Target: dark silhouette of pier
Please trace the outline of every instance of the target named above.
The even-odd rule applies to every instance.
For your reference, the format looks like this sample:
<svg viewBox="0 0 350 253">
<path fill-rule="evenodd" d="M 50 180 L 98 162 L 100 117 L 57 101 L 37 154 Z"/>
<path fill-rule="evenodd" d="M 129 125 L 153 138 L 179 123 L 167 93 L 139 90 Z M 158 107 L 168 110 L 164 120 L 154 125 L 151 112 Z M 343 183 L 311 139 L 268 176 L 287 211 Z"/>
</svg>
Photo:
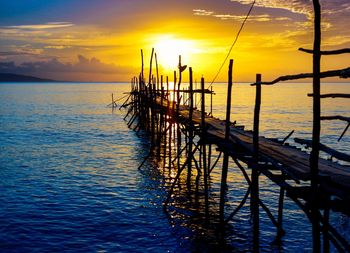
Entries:
<svg viewBox="0 0 350 253">
<path fill-rule="evenodd" d="M 330 212 L 340 212 L 350 215 L 350 167 L 318 157 L 321 150 L 339 160 L 350 162 L 350 156 L 320 143 L 321 120 L 341 120 L 348 123 L 339 139 L 344 135 L 350 124 L 350 118 L 341 115 L 321 116 L 320 100 L 324 98 L 349 98 L 350 94 L 320 94 L 321 78 L 337 76 L 343 78 L 350 77 L 350 68 L 321 72 L 320 67 L 321 55 L 349 53 L 349 49 L 329 51 L 320 51 L 321 41 L 321 13 L 318 1 L 314 0 L 314 48 L 300 50 L 313 55 L 313 73 L 282 76 L 271 82 L 263 82 L 260 74 L 256 74 L 256 81 L 251 85 L 255 90 L 254 124 L 253 131 L 247 131 L 230 119 L 233 60 L 230 60 L 228 71 L 226 119 L 222 120 L 214 117 L 212 111 L 205 113 L 205 108 L 212 107 L 213 90 L 205 89 L 205 81 L 202 77 L 200 89 L 194 88 L 192 68 L 188 68 L 189 73 L 188 88 L 181 89 L 182 73 L 188 69 L 182 64 L 180 55 L 178 69 L 174 74 L 174 89 L 169 88 L 169 78 L 159 77 L 156 53 L 152 50 L 148 80 L 145 80 L 143 53 L 141 49 L 142 66 L 140 74 L 132 79 L 130 95 L 121 107 L 127 109 L 128 126 L 136 131 L 144 130 L 149 134 L 151 149 L 139 168 L 152 156 L 176 172 L 168 191 L 168 195 L 164 202 L 165 212 L 170 207 L 181 177 L 186 177 L 187 192 L 196 192 L 202 186 L 205 218 L 209 224 L 213 218 L 209 213 L 211 207 L 209 194 L 210 174 L 217 166 L 218 160 L 222 158 L 220 198 L 219 209 L 217 214 L 218 226 L 217 230 L 221 237 L 225 237 L 225 228 L 250 197 L 250 208 L 253 225 L 253 251 L 259 252 L 259 219 L 261 211 L 265 211 L 276 228 L 276 241 L 280 241 L 284 234 L 283 221 L 284 200 L 286 196 L 295 202 L 311 221 L 314 252 L 329 252 L 331 243 L 339 252 L 350 252 L 349 242 L 329 223 Z M 313 78 L 313 92 L 309 95 L 313 101 L 313 128 L 311 140 L 295 139 L 296 142 L 311 148 L 311 152 L 307 153 L 296 147 L 287 145 L 286 140 L 294 133 L 292 132 L 282 141 L 260 136 L 259 131 L 261 99 L 261 91 L 264 85 L 271 85 L 282 81 L 295 80 L 302 78 Z M 227 179 L 230 159 L 238 166 L 247 183 L 247 193 L 232 213 L 226 213 Z M 274 215 L 259 196 L 259 178 L 263 175 L 280 188 L 277 215 Z M 213 146 L 220 153 L 213 161 L 212 152 Z M 156 65 L 156 75 L 152 76 L 153 58 Z M 200 111 L 196 106 L 196 96 L 200 96 Z M 112 106 L 116 106 L 112 97 Z"/>
</svg>

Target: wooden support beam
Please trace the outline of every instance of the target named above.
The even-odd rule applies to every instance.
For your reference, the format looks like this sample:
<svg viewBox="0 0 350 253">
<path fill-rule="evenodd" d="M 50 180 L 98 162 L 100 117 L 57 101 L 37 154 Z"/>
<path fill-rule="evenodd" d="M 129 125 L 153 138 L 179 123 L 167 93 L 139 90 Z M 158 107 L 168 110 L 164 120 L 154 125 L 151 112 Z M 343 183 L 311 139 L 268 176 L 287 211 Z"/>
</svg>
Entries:
<svg viewBox="0 0 350 253">
<path fill-rule="evenodd" d="M 224 151 L 223 165 L 222 169 L 221 178 L 220 199 L 220 208 L 219 213 L 220 223 L 222 227 L 224 225 L 225 221 L 224 213 L 225 205 L 225 200 L 227 185 L 228 164 L 229 160 L 229 153 Z M 232 85 L 232 78 L 233 60 L 231 59 L 229 64 L 228 77 L 227 99 L 226 108 L 225 134 L 225 141 L 228 142 L 230 137 L 230 128 L 231 124 L 230 120 L 231 112 L 231 107 Z M 223 227 L 221 228 L 224 229 Z"/>
<path fill-rule="evenodd" d="M 332 93 L 328 94 L 322 94 L 321 93 L 320 98 L 350 98 L 350 94 L 333 93 Z M 313 97 L 313 94 L 311 93 L 306 94 L 310 97 Z"/>
<path fill-rule="evenodd" d="M 143 51 L 141 48 L 141 65 L 142 63 L 141 68 L 141 72 L 140 76 L 141 78 L 140 83 L 144 81 L 144 62 Z"/>
<path fill-rule="evenodd" d="M 204 179 L 205 209 L 206 219 L 208 222 L 209 218 L 209 196 L 208 177 L 208 173 L 206 153 L 206 131 L 205 110 L 205 94 L 204 91 L 201 95 L 201 132 L 202 152 L 202 162 Z M 202 76 L 201 81 L 201 87 L 203 91 L 204 89 L 204 79 Z"/>
<path fill-rule="evenodd" d="M 152 48 L 152 51 L 150 61 L 149 77 L 149 82 L 147 83 L 151 84 L 152 80 L 152 65 L 154 52 L 154 48 Z"/>
<path fill-rule="evenodd" d="M 289 75 L 281 76 L 272 81 L 268 82 L 262 82 L 259 84 L 264 85 L 272 85 L 282 81 L 286 81 L 302 79 L 307 78 L 312 78 L 314 77 L 314 73 L 301 73 L 303 74 Z M 350 67 L 347 68 L 338 70 L 333 70 L 322 72 L 321 72 L 318 74 L 319 78 L 336 77 L 345 78 L 349 78 L 350 76 Z M 253 86 L 257 84 L 258 83 L 252 83 Z"/>
<path fill-rule="evenodd" d="M 320 54 L 323 55 L 337 55 L 346 53 L 350 53 L 350 48 L 346 48 L 342 49 L 334 50 L 324 51 L 320 51 Z M 299 48 L 298 50 L 306 53 L 313 54 L 314 52 L 314 50 L 310 49 Z"/>
<path fill-rule="evenodd" d="M 176 113 L 177 117 L 179 116 L 180 100 L 181 100 L 180 93 L 180 89 L 182 78 L 182 73 L 180 69 L 181 67 L 181 55 L 179 55 L 179 77 L 177 86 L 176 99 Z M 180 128 L 180 124 L 178 121 L 176 129 L 177 141 L 177 152 L 178 156 L 181 149 L 181 140 L 182 140 Z M 177 167 L 179 168 L 180 166 L 180 159 L 178 159 Z M 177 82 L 174 82 L 174 86 L 176 83 Z"/>
<path fill-rule="evenodd" d="M 338 120 L 345 121 L 349 123 L 350 123 L 350 117 L 345 117 L 340 115 L 337 115 L 333 116 L 321 116 L 321 120 Z"/>
<path fill-rule="evenodd" d="M 319 170 L 319 161 L 320 139 L 320 132 L 321 128 L 320 119 L 321 110 L 320 97 L 320 79 L 322 78 L 322 74 L 320 70 L 320 66 L 321 56 L 320 52 L 321 42 L 321 8 L 319 0 L 313 0 L 314 18 L 314 33 L 313 56 L 313 95 L 313 118 L 312 141 L 312 148 L 310 156 L 311 187 L 311 191 L 312 190 L 310 203 L 313 243 L 313 253 L 320 252 L 321 248 L 320 241 L 320 228 L 318 210 L 318 188 L 319 182 L 318 178 Z M 350 67 L 346 72 L 350 73 Z M 338 74 L 342 75 L 341 73 Z"/>
<path fill-rule="evenodd" d="M 350 162 L 350 155 L 346 154 L 347 153 L 340 152 L 325 145 L 321 143 L 320 143 L 319 147 L 321 151 L 323 151 L 340 160 Z M 312 141 L 298 138 L 294 138 L 294 140 L 295 142 L 300 144 L 305 145 L 308 147 L 311 147 L 312 145 Z"/>
<path fill-rule="evenodd" d="M 158 64 L 157 55 L 155 52 L 155 57 L 156 71 L 156 77 L 157 91 L 159 91 L 159 71 Z"/>
<path fill-rule="evenodd" d="M 254 113 L 253 139 L 253 156 L 254 164 L 252 167 L 252 171 L 251 180 L 252 184 L 251 189 L 251 212 L 253 223 L 253 252 L 259 252 L 260 247 L 259 236 L 260 232 L 259 219 L 259 173 L 258 169 L 259 155 L 259 128 L 260 118 L 261 96 L 261 74 L 256 74 L 256 93 Z"/>
<path fill-rule="evenodd" d="M 193 94 L 191 91 L 189 94 L 189 118 L 188 137 L 188 159 L 189 157 L 187 176 L 187 184 L 189 189 L 191 185 L 191 184 L 192 164 L 192 160 L 193 152 L 192 154 L 193 134 L 193 127 L 192 123 L 193 115 Z M 189 90 L 192 91 L 193 89 L 193 74 L 191 66 L 189 69 Z"/>
</svg>

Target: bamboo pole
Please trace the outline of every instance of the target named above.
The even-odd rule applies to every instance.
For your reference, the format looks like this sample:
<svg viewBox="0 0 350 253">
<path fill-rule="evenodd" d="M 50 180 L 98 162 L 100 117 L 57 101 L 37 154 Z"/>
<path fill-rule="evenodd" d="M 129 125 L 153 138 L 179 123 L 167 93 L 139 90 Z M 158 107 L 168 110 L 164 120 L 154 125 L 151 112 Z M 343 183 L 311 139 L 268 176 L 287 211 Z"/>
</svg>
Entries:
<svg viewBox="0 0 350 253">
<path fill-rule="evenodd" d="M 191 66 L 189 69 L 189 116 L 188 141 L 188 154 L 189 160 L 188 164 L 187 177 L 187 184 L 189 189 L 191 185 L 190 180 L 191 182 L 192 166 L 192 160 L 193 152 L 192 154 L 193 134 L 193 123 L 192 125 L 193 113 L 193 74 Z"/>
<path fill-rule="evenodd" d="M 154 48 L 152 48 L 151 56 L 150 61 L 149 77 L 149 82 L 147 83 L 151 84 L 152 78 L 152 65 L 154 52 Z"/>
<path fill-rule="evenodd" d="M 223 164 L 221 176 L 220 202 L 220 208 L 219 213 L 220 223 L 222 227 L 223 230 L 225 221 L 224 214 L 225 200 L 227 185 L 227 181 L 228 167 L 229 157 L 228 153 L 224 151 Z M 231 121 L 230 123 L 231 107 L 232 85 L 232 78 L 233 60 L 231 59 L 229 64 L 228 77 L 228 85 L 227 96 L 226 111 L 225 132 L 225 142 L 229 142 L 230 129 Z"/>
<path fill-rule="evenodd" d="M 144 62 L 143 51 L 141 48 L 141 64 L 142 62 L 141 69 L 141 81 L 139 82 L 143 82 L 144 80 Z"/>
<path fill-rule="evenodd" d="M 156 71 L 156 79 L 157 89 L 157 93 L 159 90 L 159 71 L 158 64 L 157 55 L 155 52 L 155 57 Z"/>
<path fill-rule="evenodd" d="M 252 167 L 252 174 L 251 179 L 252 183 L 251 192 L 251 211 L 253 222 L 253 251 L 258 253 L 260 248 L 259 235 L 259 174 L 258 170 L 259 154 L 259 125 L 260 117 L 261 95 L 261 75 L 257 73 L 256 78 L 256 94 L 254 114 L 253 140 L 253 148 L 254 152 L 253 155 L 254 163 Z"/>
<path fill-rule="evenodd" d="M 311 202 L 311 220 L 312 224 L 313 244 L 313 252 L 320 252 L 320 228 L 318 214 L 318 205 L 317 201 L 318 191 L 318 169 L 320 137 L 321 124 L 320 123 L 321 106 L 320 105 L 320 64 L 321 56 L 320 52 L 321 44 L 321 9 L 320 4 L 318 0 L 313 0 L 314 16 L 314 34 L 313 57 L 313 119 L 312 142 L 312 150 L 310 156 L 311 183 L 312 195 L 310 202 Z"/>
<path fill-rule="evenodd" d="M 204 79 L 202 76 L 201 81 L 201 90 L 202 88 L 201 98 L 202 102 L 201 103 L 201 132 L 202 152 L 202 160 L 204 179 L 204 185 L 205 205 L 205 213 L 206 219 L 208 222 L 209 218 L 209 201 L 208 180 L 208 169 L 206 165 L 207 164 L 206 157 L 206 133 L 205 112 L 205 97 L 204 88 L 205 90 L 204 83 Z"/>
</svg>

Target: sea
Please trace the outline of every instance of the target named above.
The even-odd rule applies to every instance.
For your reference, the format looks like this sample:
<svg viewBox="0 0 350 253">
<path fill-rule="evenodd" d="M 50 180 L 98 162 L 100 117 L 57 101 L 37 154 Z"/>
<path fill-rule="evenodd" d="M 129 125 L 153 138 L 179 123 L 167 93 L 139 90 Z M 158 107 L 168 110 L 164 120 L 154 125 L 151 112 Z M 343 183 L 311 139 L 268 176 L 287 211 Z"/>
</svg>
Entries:
<svg viewBox="0 0 350 253">
<path fill-rule="evenodd" d="M 224 239 L 218 240 L 214 228 L 205 224 L 202 218 L 203 211 L 190 206 L 185 198 L 178 198 L 176 206 L 169 212 L 163 211 L 163 204 L 169 190 L 169 179 L 171 173 L 164 173 L 162 166 L 151 159 L 138 171 L 139 166 L 149 152 L 150 142 L 146 133 L 127 127 L 126 109 L 119 109 L 130 90 L 130 83 L 0 83 L 0 252 L 250 252 L 252 248 L 252 223 L 250 217 L 249 204 L 245 205 L 229 224 Z M 312 122 L 312 99 L 306 95 L 313 92 L 311 83 L 285 83 L 262 87 L 261 126 L 261 136 L 283 139 L 294 129 L 294 134 L 287 140 L 292 145 L 296 145 L 292 139 L 296 137 L 307 139 L 311 138 Z M 266 214 L 261 210 L 260 233 L 261 252 L 312 252 L 311 226 L 305 214 L 287 196 L 285 203 L 283 223 L 286 233 L 279 245 L 274 242 L 276 230 Z M 232 93 L 231 120 L 252 130 L 255 93 L 255 88 L 246 83 L 234 83 Z M 321 142 L 344 153 L 350 154 L 350 130 L 338 141 L 347 124 L 341 121 L 323 121 Z M 234 164 L 230 163 L 228 184 L 227 213 L 233 210 L 246 193 L 247 185 L 240 171 Z M 206 97 L 207 112 L 212 111 L 212 115 L 224 119 L 226 110 L 227 83 L 213 83 L 215 95 Z M 350 116 L 350 99 L 322 99 L 322 115 L 335 115 Z M 261 176 L 261 199 L 276 215 L 279 189 Z M 211 175 L 210 185 L 211 217 L 216 216 L 219 194 L 220 162 Z M 331 224 L 350 242 L 350 218 L 339 213 L 331 212 Z M 350 83 L 324 83 L 321 88 L 322 93 L 350 93 Z M 110 107 L 112 92 L 119 106 L 114 109 Z M 322 158 L 330 158 L 327 154 L 321 153 Z M 337 252 L 332 245 L 331 251 Z M 201 102 L 196 98 L 197 105 Z"/>
</svg>

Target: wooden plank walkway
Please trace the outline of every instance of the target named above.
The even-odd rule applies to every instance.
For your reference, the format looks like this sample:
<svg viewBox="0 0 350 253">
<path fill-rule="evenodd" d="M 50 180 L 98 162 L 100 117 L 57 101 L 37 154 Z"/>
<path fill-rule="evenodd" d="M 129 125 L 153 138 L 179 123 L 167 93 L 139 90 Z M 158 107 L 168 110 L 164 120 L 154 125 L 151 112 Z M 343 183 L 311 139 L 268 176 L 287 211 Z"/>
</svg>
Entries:
<svg viewBox="0 0 350 253">
<path fill-rule="evenodd" d="M 264 137 L 259 137 L 259 143 L 260 155 L 262 158 L 275 164 L 281 164 L 284 171 L 293 179 L 305 181 L 310 180 L 310 155 L 294 147 L 283 145 L 275 141 L 270 140 Z M 319 160 L 319 175 L 321 178 L 321 184 L 325 187 L 334 189 L 341 198 L 347 197 L 350 198 L 349 194 L 350 190 L 350 168 L 321 158 Z M 230 128 L 230 141 L 234 144 L 242 147 L 249 154 L 253 154 L 253 133 L 250 131 L 246 131 L 236 127 L 232 126 Z M 225 133 L 225 121 L 212 117 L 207 116 L 205 120 L 207 129 L 207 134 L 217 138 L 217 144 L 224 143 Z M 189 118 L 189 107 L 181 105 L 179 112 L 180 116 L 186 120 Z M 201 123 L 201 115 L 200 111 L 196 110 L 193 113 L 193 121 L 192 123 L 200 125 Z M 165 100 L 163 106 L 165 106 L 167 102 Z"/>
</svg>

